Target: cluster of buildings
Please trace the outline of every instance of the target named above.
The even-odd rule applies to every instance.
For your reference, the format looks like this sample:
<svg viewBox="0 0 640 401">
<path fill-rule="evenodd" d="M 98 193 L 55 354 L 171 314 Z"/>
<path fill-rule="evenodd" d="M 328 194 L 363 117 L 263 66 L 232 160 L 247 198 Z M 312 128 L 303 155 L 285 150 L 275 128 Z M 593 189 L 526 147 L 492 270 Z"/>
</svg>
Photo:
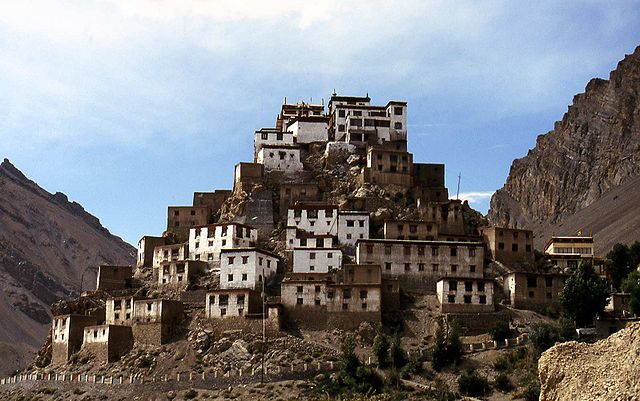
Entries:
<svg viewBox="0 0 640 401">
<path fill-rule="evenodd" d="M 401 290 L 436 294 L 443 314 L 462 316 L 463 320 L 491 320 L 499 292 L 516 308 L 540 308 L 556 303 L 566 277 L 563 273 L 540 273 L 535 271 L 532 231 L 492 227 L 470 232 L 464 217 L 462 201 L 449 199 L 443 164 L 415 163 L 407 148 L 407 102 L 391 101 L 383 106 L 372 105 L 369 97 L 338 96 L 334 93 L 327 104 L 286 103 L 286 98 L 273 128 L 262 128 L 254 133 L 254 160 L 235 165 L 233 190 L 194 193 L 192 206 L 168 206 L 166 232 L 161 236 L 144 236 L 139 240 L 136 266 L 100 266 L 96 289 L 105 295 L 105 307 L 88 315 L 55 316 L 52 329 L 53 363 L 65 363 L 75 351 L 85 348 L 109 363 L 137 344 L 163 345 L 180 331 L 186 308 L 199 308 L 215 327 L 255 330 L 262 326 L 277 332 L 284 324 L 306 329 L 357 328 L 363 321 L 375 325 L 399 309 Z M 344 162 L 349 155 L 358 155 L 362 161 L 356 181 L 359 187 L 376 186 L 384 188 L 417 211 L 418 219 L 373 221 L 367 199 L 346 198 L 339 204 L 328 202 L 325 191 L 305 166 L 307 155 L 320 152 L 325 164 Z M 583 258 L 593 256 L 593 240 L 586 237 L 552 237 L 545 251 L 556 266 L 571 268 Z M 180 299 L 136 297 L 136 271 L 150 271 L 155 292 L 180 293 Z M 224 205 L 242 195 L 243 205 L 231 220 L 223 213 Z M 275 229 L 281 229 L 281 247 L 266 246 Z M 505 267 L 499 274 L 488 268 L 490 263 Z M 182 299 L 197 299 L 188 305 Z"/>
</svg>

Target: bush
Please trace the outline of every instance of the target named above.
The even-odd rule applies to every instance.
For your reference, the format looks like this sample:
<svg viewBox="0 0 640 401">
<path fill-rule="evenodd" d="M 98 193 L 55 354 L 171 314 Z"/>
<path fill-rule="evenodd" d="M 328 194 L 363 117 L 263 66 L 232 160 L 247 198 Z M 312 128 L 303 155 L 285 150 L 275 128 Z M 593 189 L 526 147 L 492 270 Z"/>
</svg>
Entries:
<svg viewBox="0 0 640 401">
<path fill-rule="evenodd" d="M 496 377 L 494 381 L 494 385 L 497 390 L 507 393 L 513 390 L 513 385 L 510 380 L 508 376 L 504 373 L 499 373 Z"/>
<path fill-rule="evenodd" d="M 531 331 L 529 337 L 535 351 L 539 354 L 543 352 L 552 346 L 557 342 L 561 340 L 559 333 L 557 328 L 549 324 L 540 323 L 534 326 Z"/>
<path fill-rule="evenodd" d="M 387 366 L 388 362 L 389 347 L 390 347 L 389 341 L 383 330 L 380 324 L 377 329 L 376 334 L 373 345 L 373 353 L 375 354 L 378 364 L 378 368 L 384 368 Z"/>
<path fill-rule="evenodd" d="M 511 330 L 508 321 L 500 321 L 490 330 L 490 334 L 491 334 L 494 341 L 503 341 L 508 338 L 511 338 Z"/>
<path fill-rule="evenodd" d="M 527 401 L 538 401 L 540 397 L 540 388 L 539 383 L 535 382 L 530 382 L 525 389 L 522 394 L 522 398 L 523 398 Z"/>
<path fill-rule="evenodd" d="M 477 397 L 487 395 L 490 391 L 490 387 L 487 379 L 479 375 L 474 371 L 469 370 L 464 372 L 458 379 L 459 391 L 463 394 L 468 396 Z"/>
<path fill-rule="evenodd" d="M 347 376 L 355 377 L 357 370 L 361 363 L 357 356 L 355 352 L 355 341 L 353 336 L 349 335 L 344 341 L 341 346 L 341 350 L 340 363 L 341 372 Z"/>
<path fill-rule="evenodd" d="M 435 370 L 439 370 L 448 365 L 457 363 L 460 359 L 462 355 L 462 344 L 458 333 L 455 327 L 445 327 L 445 324 L 442 319 L 438 321 L 438 326 L 436 330 L 436 334 L 435 343 L 431 353 L 432 365 Z"/>
<path fill-rule="evenodd" d="M 399 335 L 395 335 L 392 340 L 390 345 L 389 352 L 391 361 L 395 369 L 399 369 L 403 367 L 407 362 L 407 358 L 405 353 L 401 346 L 400 339 Z"/>
</svg>

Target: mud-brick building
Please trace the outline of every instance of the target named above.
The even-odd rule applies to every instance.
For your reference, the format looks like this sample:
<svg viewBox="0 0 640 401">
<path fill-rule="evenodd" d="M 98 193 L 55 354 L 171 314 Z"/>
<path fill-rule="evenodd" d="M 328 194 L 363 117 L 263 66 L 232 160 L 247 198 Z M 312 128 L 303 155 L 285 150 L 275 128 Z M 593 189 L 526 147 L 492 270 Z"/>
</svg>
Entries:
<svg viewBox="0 0 640 401">
<path fill-rule="evenodd" d="M 258 154 L 263 147 L 264 146 L 283 146 L 281 145 L 289 146 L 294 145 L 294 137 L 293 132 L 283 131 L 277 128 L 263 128 L 255 132 L 254 137 L 254 161 L 258 163 Z"/>
<path fill-rule="evenodd" d="M 106 325 L 88 326 L 84 328 L 82 349 L 92 353 L 101 363 L 110 363 L 118 361 L 120 358 L 131 350 L 133 346 L 132 326 L 116 325 Z"/>
<path fill-rule="evenodd" d="M 289 273 L 281 285 L 281 301 L 285 310 L 285 315 L 288 321 L 296 326 L 314 329 L 338 328 L 351 330 L 357 328 L 362 322 L 366 321 L 374 325 L 380 322 L 382 306 L 382 294 L 380 270 L 379 266 L 351 265 L 345 265 L 343 269 L 332 274 L 312 273 Z"/>
<path fill-rule="evenodd" d="M 152 267 L 156 269 L 160 267 L 161 263 L 165 262 L 176 261 L 184 261 L 189 259 L 189 250 L 188 243 L 180 243 L 178 244 L 166 245 L 158 246 L 154 248 L 153 264 Z"/>
<path fill-rule="evenodd" d="M 381 266 L 383 277 L 394 277 L 399 279 L 401 288 L 424 291 L 430 293 L 435 293 L 437 281 L 444 277 L 453 276 L 451 277 L 483 278 L 484 262 L 484 251 L 482 242 L 427 241 L 375 239 L 359 240 L 356 246 L 356 263 L 361 264 L 375 264 Z"/>
<path fill-rule="evenodd" d="M 133 333 L 133 337 L 136 344 L 161 345 L 169 342 L 179 328 L 180 324 L 184 317 L 184 310 L 183 303 L 179 301 L 164 299 L 146 299 L 134 301 Z"/>
<path fill-rule="evenodd" d="M 157 247 L 165 245 L 165 238 L 161 237 L 147 236 L 144 236 L 138 241 L 137 252 L 136 268 L 150 268 L 153 266 L 154 250 Z"/>
<path fill-rule="evenodd" d="M 279 208 L 281 216 L 286 217 L 287 215 L 288 208 L 292 206 L 297 202 L 320 201 L 320 194 L 318 185 L 315 183 L 285 183 L 280 184 L 279 201 Z"/>
<path fill-rule="evenodd" d="M 442 313 L 476 313 L 495 312 L 494 297 L 494 281 L 491 279 L 472 279 L 461 277 L 446 277 L 441 279 L 437 283 L 437 294 L 440 305 L 440 309 Z"/>
<path fill-rule="evenodd" d="M 193 207 L 195 206 L 168 206 L 167 231 L 174 234 L 177 242 L 185 242 L 188 238 L 190 228 L 197 226 L 205 225 L 211 223 L 212 211 L 209 206 Z"/>
<path fill-rule="evenodd" d="M 384 239 L 413 240 L 438 240 L 438 226 L 436 223 L 428 221 L 422 221 L 388 220 L 384 222 Z"/>
<path fill-rule="evenodd" d="M 85 327 L 95 325 L 99 323 L 97 318 L 93 316 L 89 316 L 72 314 L 55 316 L 52 323 L 52 364 L 57 365 L 66 363 L 73 354 L 81 349 L 83 341 Z"/>
<path fill-rule="evenodd" d="M 209 264 L 209 268 L 215 270 L 219 268 L 220 256 L 220 252 L 224 249 L 245 248 L 254 246 L 258 238 L 258 230 L 240 223 L 219 223 L 203 226 L 195 227 L 190 230 L 189 237 L 189 259 L 197 261 L 203 261 Z"/>
<path fill-rule="evenodd" d="M 98 269 L 96 289 L 105 291 L 118 290 L 129 288 L 131 288 L 133 283 L 133 270 L 132 266 L 99 265 Z"/>
<path fill-rule="evenodd" d="M 212 214 L 216 214 L 219 210 L 228 197 L 231 196 L 232 192 L 231 190 L 221 189 L 217 189 L 212 192 L 194 192 L 193 201 L 193 207 L 210 207 Z"/>
<path fill-rule="evenodd" d="M 241 162 L 235 165 L 234 174 L 234 192 L 250 192 L 255 185 L 260 185 L 264 183 L 264 165 L 260 163 Z"/>
<path fill-rule="evenodd" d="M 240 288 L 259 289 L 278 273 L 277 272 L 280 259 L 277 255 L 267 251 L 255 248 L 239 248 L 235 249 L 226 249 L 221 251 L 220 268 L 220 289 Z"/>
<path fill-rule="evenodd" d="M 328 140 L 328 118 L 323 116 L 298 116 L 290 120 L 286 129 L 293 134 L 294 142 L 298 144 L 308 144 L 316 142 L 322 142 L 326 143 Z"/>
<path fill-rule="evenodd" d="M 185 261 L 174 261 L 162 262 L 159 268 L 154 269 L 153 275 L 155 283 L 160 286 L 169 285 L 185 287 L 200 275 L 204 274 L 208 266 L 207 262 L 196 260 L 187 260 Z"/>
<path fill-rule="evenodd" d="M 540 310 L 546 308 L 559 308 L 560 294 L 569 275 L 561 273 L 542 273 L 519 271 L 513 271 L 503 276 L 503 288 L 505 294 L 514 308 L 521 309 Z"/>
<path fill-rule="evenodd" d="M 532 265 L 534 261 L 533 232 L 529 230 L 514 229 L 499 227 L 487 227 L 481 229 L 480 233 L 484 238 L 487 251 L 487 257 L 500 262 L 508 266 L 528 265 Z"/>
<path fill-rule="evenodd" d="M 423 202 L 445 202 L 449 200 L 448 190 L 445 185 L 445 165 L 436 163 L 413 163 L 412 174 L 413 172 L 413 195 L 415 199 L 419 199 Z"/>
<path fill-rule="evenodd" d="M 378 146 L 371 146 L 367 148 L 367 154 L 366 167 L 364 167 L 360 177 L 360 184 L 368 183 L 380 185 L 394 185 L 409 188 L 413 185 L 413 177 L 412 173 L 413 161 L 413 155 L 406 151 L 393 150 L 386 147 Z"/>
</svg>

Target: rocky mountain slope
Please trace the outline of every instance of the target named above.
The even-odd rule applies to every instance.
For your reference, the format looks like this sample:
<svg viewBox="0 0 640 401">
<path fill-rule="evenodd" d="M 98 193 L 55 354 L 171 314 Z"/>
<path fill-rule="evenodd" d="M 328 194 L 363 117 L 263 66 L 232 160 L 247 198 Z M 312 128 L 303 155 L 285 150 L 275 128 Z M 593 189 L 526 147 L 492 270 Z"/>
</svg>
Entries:
<svg viewBox="0 0 640 401">
<path fill-rule="evenodd" d="M 63 193 L 51 194 L 26 177 L 6 159 L 0 165 L 0 295 L 0 372 L 4 373 L 24 364 L 25 360 L 32 360 L 32 354 L 43 342 L 47 334 L 51 317 L 50 305 L 60 298 L 67 298 L 83 290 L 94 289 L 98 264 L 131 264 L 135 259 L 135 249 L 105 229 L 97 218 L 88 213 L 77 202 L 70 202 Z"/>
<path fill-rule="evenodd" d="M 493 224 L 534 229 L 539 246 L 550 234 L 575 234 L 574 230 L 593 231 L 598 246 L 597 253 L 605 254 L 615 242 L 627 242 L 640 238 L 640 218 L 637 213 L 629 213 L 628 206 L 637 205 L 640 198 L 640 187 L 630 184 L 636 177 L 640 177 L 640 46 L 633 54 L 626 56 L 611 73 L 609 80 L 593 79 L 589 82 L 584 93 L 576 95 L 564 118 L 555 124 L 554 130 L 538 137 L 536 145 L 525 157 L 514 161 L 504 187 L 497 191 L 492 198 L 488 218 Z"/>
<path fill-rule="evenodd" d="M 543 353 L 539 361 L 539 373 L 541 385 L 540 401 L 579 400 L 634 400 L 640 392 L 640 371 L 638 367 L 640 363 L 640 323 L 634 323 L 625 329 L 612 335 L 608 338 L 594 344 L 580 343 L 574 341 L 560 344 L 555 346 Z"/>
</svg>

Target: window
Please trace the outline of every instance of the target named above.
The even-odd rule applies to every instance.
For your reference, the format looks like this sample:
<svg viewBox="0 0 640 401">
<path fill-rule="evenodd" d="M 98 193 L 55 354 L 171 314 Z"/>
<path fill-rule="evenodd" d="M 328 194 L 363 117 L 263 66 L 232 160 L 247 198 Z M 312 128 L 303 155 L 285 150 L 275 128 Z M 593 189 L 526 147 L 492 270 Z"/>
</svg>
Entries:
<svg viewBox="0 0 640 401">
<path fill-rule="evenodd" d="M 223 239 L 221 242 L 221 244 L 223 247 L 226 246 L 227 241 L 225 240 L 227 239 Z M 210 244 L 213 245 L 213 244 L 214 243 Z"/>
<path fill-rule="evenodd" d="M 114 315 L 114 319 L 117 320 L 121 319 L 120 318 L 120 315 L 117 311 Z"/>
<path fill-rule="evenodd" d="M 402 115 L 403 113 L 403 108 L 401 107 L 394 107 L 394 115 Z"/>
<path fill-rule="evenodd" d="M 207 254 L 207 259 L 208 261 L 212 261 L 214 258 L 213 254 L 212 253 L 208 253 L 210 254 Z"/>
<path fill-rule="evenodd" d="M 384 251 L 385 249 L 385 255 L 391 255 L 391 246 L 389 245 L 385 245 Z"/>
<path fill-rule="evenodd" d="M 346 235 L 346 239 L 352 239 L 352 234 L 350 233 Z"/>
<path fill-rule="evenodd" d="M 307 239 L 305 238 L 301 238 L 300 241 L 300 246 L 302 247 L 306 247 L 307 245 Z"/>
<path fill-rule="evenodd" d="M 457 289 L 457 281 L 449 281 L 449 291 L 456 291 Z"/>
<path fill-rule="evenodd" d="M 311 218 L 315 218 L 314 219 L 318 217 L 318 211 L 316 210 L 308 210 L 307 213 L 307 217 L 311 219 Z"/>
<path fill-rule="evenodd" d="M 242 281 L 247 281 L 248 279 L 247 273 L 243 273 L 242 276 Z"/>
<path fill-rule="evenodd" d="M 391 270 L 391 264 L 390 262 L 386 262 L 385 265 L 385 269 L 387 270 Z"/>
<path fill-rule="evenodd" d="M 228 280 L 229 282 L 233 281 L 233 274 L 228 274 Z"/>
<path fill-rule="evenodd" d="M 450 303 L 455 303 L 455 295 L 448 295 L 447 298 L 447 302 Z"/>
<path fill-rule="evenodd" d="M 283 140 L 283 133 L 279 132 L 276 135 L 276 140 L 281 141 Z"/>
<path fill-rule="evenodd" d="M 265 132 L 261 133 L 261 139 L 264 140 L 268 140 L 268 133 L 263 133 Z"/>
<path fill-rule="evenodd" d="M 480 295 L 479 298 L 479 303 L 482 304 L 486 304 L 487 302 L 486 295 Z"/>
<path fill-rule="evenodd" d="M 398 129 L 401 130 L 402 128 L 402 123 L 400 122 L 395 122 L 394 125 L 394 129 Z"/>
<path fill-rule="evenodd" d="M 469 251 L 469 257 L 475 257 L 476 255 L 476 249 L 474 248 L 470 248 Z"/>
<path fill-rule="evenodd" d="M 425 264 L 423 263 L 418 263 L 418 271 L 424 271 L 425 269 Z"/>
<path fill-rule="evenodd" d="M 359 227 L 363 227 L 365 226 L 365 222 L 364 220 L 360 220 L 359 223 Z"/>
<path fill-rule="evenodd" d="M 464 303 L 467 304 L 471 304 L 472 296 L 470 295 L 464 295 Z"/>
<path fill-rule="evenodd" d="M 333 217 L 333 211 L 332 209 L 329 209 L 325 210 L 325 218 L 326 216 L 328 218 Z"/>
<path fill-rule="evenodd" d="M 347 220 L 346 223 L 347 223 L 347 227 L 354 227 L 354 220 Z"/>
<path fill-rule="evenodd" d="M 457 256 L 457 248 L 453 247 L 451 247 L 450 250 L 450 256 L 455 257 Z"/>
<path fill-rule="evenodd" d="M 545 280 L 545 285 L 548 287 L 552 287 L 553 285 L 553 277 L 546 277 Z"/>
<path fill-rule="evenodd" d="M 473 273 L 476 271 L 476 265 L 470 265 L 469 268 L 470 272 Z"/>
<path fill-rule="evenodd" d="M 514 252 L 518 252 L 518 244 L 514 243 L 513 245 L 512 243 L 512 251 Z"/>
<path fill-rule="evenodd" d="M 191 210 L 190 213 L 191 216 L 195 216 L 196 214 L 195 210 Z"/>
<path fill-rule="evenodd" d="M 526 247 L 526 252 L 529 253 L 532 251 L 531 245 L 527 244 Z"/>
<path fill-rule="evenodd" d="M 327 294 L 327 298 L 329 299 L 333 299 L 334 297 L 334 292 L 332 291 L 328 291 Z"/>
<path fill-rule="evenodd" d="M 437 272 L 439 268 L 439 265 L 437 264 L 432 264 L 432 270 L 433 272 Z"/>
<path fill-rule="evenodd" d="M 498 245 L 498 249 L 500 250 L 504 250 L 505 246 L 503 242 L 499 242 Z"/>
<path fill-rule="evenodd" d="M 151 303 L 147 303 L 147 311 L 151 311 L 152 310 L 152 306 L 153 304 Z"/>
<path fill-rule="evenodd" d="M 527 287 L 532 288 L 536 288 L 537 286 L 537 277 L 535 276 L 531 276 L 527 277 Z"/>
<path fill-rule="evenodd" d="M 344 289 L 343 292 L 343 299 L 350 299 L 351 297 L 351 290 L 349 289 Z"/>
<path fill-rule="evenodd" d="M 297 300 L 296 304 L 299 305 L 303 305 L 303 298 L 297 298 Z"/>
<path fill-rule="evenodd" d="M 231 265 L 235 262 L 234 261 L 235 257 L 228 257 L 228 264 Z"/>
<path fill-rule="evenodd" d="M 404 251 L 403 252 L 405 256 L 410 256 L 411 254 L 411 246 L 404 245 L 406 246 L 402 247 L 404 248 Z"/>
<path fill-rule="evenodd" d="M 368 293 L 367 290 L 361 290 L 360 293 L 360 297 L 361 299 L 365 299 L 368 297 Z"/>
<path fill-rule="evenodd" d="M 467 292 L 471 292 L 473 289 L 473 282 L 471 281 L 465 281 L 465 291 Z"/>
<path fill-rule="evenodd" d="M 458 265 L 454 264 L 452 264 L 451 267 L 451 272 L 457 272 Z"/>
<path fill-rule="evenodd" d="M 220 310 L 220 314 L 222 317 L 226 315 L 226 308 L 221 308 Z"/>
<path fill-rule="evenodd" d="M 175 217 L 179 216 L 179 211 L 177 210 L 174 211 L 174 216 L 177 216 Z"/>
<path fill-rule="evenodd" d="M 424 256 L 425 254 L 425 248 L 424 246 L 420 246 L 417 248 L 418 252 L 418 256 Z"/>
<path fill-rule="evenodd" d="M 345 117 L 346 113 L 347 112 L 343 109 L 339 109 L 341 110 L 338 110 L 338 116 L 341 117 Z"/>
<path fill-rule="evenodd" d="M 431 250 L 432 256 L 438 256 L 438 248 L 436 247 L 432 247 Z"/>
<path fill-rule="evenodd" d="M 363 302 L 361 306 L 362 309 L 365 310 L 367 309 L 367 303 L 365 302 Z"/>
<path fill-rule="evenodd" d="M 347 303 L 343 303 L 342 306 L 342 310 L 348 310 L 348 305 Z"/>
<path fill-rule="evenodd" d="M 195 260 L 200 260 L 201 255 L 200 254 L 196 254 L 195 256 Z"/>
<path fill-rule="evenodd" d="M 316 254 L 315 252 L 311 252 L 309 255 L 311 260 L 315 260 L 316 258 Z"/>
<path fill-rule="evenodd" d="M 410 263 L 404 263 L 404 271 L 407 272 L 411 270 L 410 265 Z"/>
<path fill-rule="evenodd" d="M 281 151 L 277 153 L 279 153 L 279 158 L 280 160 L 284 160 L 286 156 L 286 152 Z"/>
<path fill-rule="evenodd" d="M 345 130 L 345 125 L 343 124 L 339 124 L 338 127 L 338 131 L 340 132 L 344 132 Z"/>
</svg>

